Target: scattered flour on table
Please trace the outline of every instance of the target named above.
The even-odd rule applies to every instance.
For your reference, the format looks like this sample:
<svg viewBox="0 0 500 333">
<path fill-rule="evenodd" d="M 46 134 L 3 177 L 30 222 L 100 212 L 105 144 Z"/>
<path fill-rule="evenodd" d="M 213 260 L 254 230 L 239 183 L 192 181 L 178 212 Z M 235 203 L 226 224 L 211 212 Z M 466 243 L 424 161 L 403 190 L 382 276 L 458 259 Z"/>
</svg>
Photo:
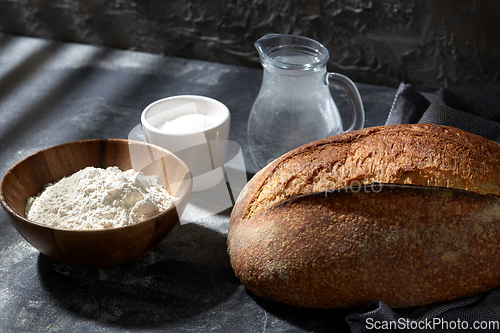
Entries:
<svg viewBox="0 0 500 333">
<path fill-rule="evenodd" d="M 171 196 L 160 184 L 157 176 L 147 176 L 142 173 L 131 170 L 122 172 L 118 167 L 109 167 L 105 169 L 92 167 L 88 167 L 54 183 L 46 184 L 43 190 L 38 195 L 27 200 L 26 217 L 31 220 L 53 227 L 73 229 L 102 229 L 120 227 L 136 223 L 166 210 L 175 204 L 175 197 Z"/>
<path fill-rule="evenodd" d="M 203 114 L 186 114 L 165 122 L 161 125 L 160 130 L 164 132 L 181 134 L 179 133 L 189 133 L 194 132 L 203 131 L 213 126 L 214 122 L 211 116 Z"/>
</svg>

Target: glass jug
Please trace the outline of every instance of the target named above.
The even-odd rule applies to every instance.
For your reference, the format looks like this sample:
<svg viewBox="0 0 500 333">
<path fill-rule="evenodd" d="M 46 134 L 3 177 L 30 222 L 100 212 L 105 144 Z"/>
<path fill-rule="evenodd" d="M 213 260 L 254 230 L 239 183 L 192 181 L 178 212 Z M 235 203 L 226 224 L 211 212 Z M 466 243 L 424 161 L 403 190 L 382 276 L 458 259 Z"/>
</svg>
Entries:
<svg viewBox="0 0 500 333">
<path fill-rule="evenodd" d="M 362 101 L 358 90 L 353 82 L 345 76 L 337 73 L 328 73 L 326 69 L 329 53 L 325 46 L 314 40 L 302 36 L 275 34 L 268 34 L 256 41 L 255 46 L 259 53 L 260 60 L 264 70 L 261 88 L 251 110 L 248 123 L 248 141 L 253 160 L 261 168 L 276 158 L 287 152 L 304 144 L 343 132 L 342 120 L 329 89 L 329 84 L 333 84 L 344 89 L 351 103 L 353 114 L 353 121 L 348 131 L 364 128 L 364 111 Z"/>
</svg>

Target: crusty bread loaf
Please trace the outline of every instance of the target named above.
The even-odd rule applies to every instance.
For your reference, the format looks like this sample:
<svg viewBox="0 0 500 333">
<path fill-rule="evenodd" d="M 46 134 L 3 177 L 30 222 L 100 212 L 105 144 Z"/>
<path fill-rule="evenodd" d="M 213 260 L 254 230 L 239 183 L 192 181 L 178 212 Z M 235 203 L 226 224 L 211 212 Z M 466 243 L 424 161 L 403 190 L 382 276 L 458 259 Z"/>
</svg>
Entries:
<svg viewBox="0 0 500 333">
<path fill-rule="evenodd" d="M 276 301 L 298 306 L 332 308 L 362 306 L 372 299 L 381 299 L 392 307 L 408 307 L 449 300 L 478 293 L 500 285 L 500 177 L 500 144 L 454 128 L 427 124 L 374 127 L 339 135 L 305 145 L 280 157 L 256 174 L 240 194 L 231 214 L 228 236 L 228 251 L 234 272 L 246 287 L 257 295 Z"/>
</svg>

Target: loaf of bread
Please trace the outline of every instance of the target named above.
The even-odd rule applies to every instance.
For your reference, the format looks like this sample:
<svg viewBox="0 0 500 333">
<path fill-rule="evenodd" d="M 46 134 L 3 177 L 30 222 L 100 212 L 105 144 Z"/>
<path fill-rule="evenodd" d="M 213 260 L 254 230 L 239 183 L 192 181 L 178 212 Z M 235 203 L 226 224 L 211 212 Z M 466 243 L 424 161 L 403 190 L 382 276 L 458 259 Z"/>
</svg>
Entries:
<svg viewBox="0 0 500 333">
<path fill-rule="evenodd" d="M 278 158 L 256 174 L 241 192 L 231 214 L 227 243 L 231 264 L 236 275 L 251 292 L 268 299 L 296 306 L 322 308 L 349 308 L 362 306 L 372 299 L 382 300 L 392 307 L 412 307 L 474 295 L 500 285 L 500 144 L 455 128 L 425 124 L 374 127 L 330 137 L 300 147 Z"/>
</svg>

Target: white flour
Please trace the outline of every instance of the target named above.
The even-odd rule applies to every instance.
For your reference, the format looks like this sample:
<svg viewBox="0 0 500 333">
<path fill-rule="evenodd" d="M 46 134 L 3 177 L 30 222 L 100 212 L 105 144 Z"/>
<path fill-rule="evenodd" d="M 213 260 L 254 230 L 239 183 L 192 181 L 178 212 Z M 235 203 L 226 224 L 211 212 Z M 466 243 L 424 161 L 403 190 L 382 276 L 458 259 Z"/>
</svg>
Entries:
<svg viewBox="0 0 500 333">
<path fill-rule="evenodd" d="M 169 133 L 189 133 L 194 132 L 203 131 L 213 126 L 213 120 L 211 116 L 202 114 L 186 114 L 169 121 L 167 121 L 161 125 L 160 130 Z"/>
<path fill-rule="evenodd" d="M 51 184 L 47 184 L 40 194 L 27 200 L 26 217 L 31 220 L 53 227 L 76 229 L 104 229 L 124 226 L 141 221 L 169 208 L 174 205 L 175 200 L 160 184 L 157 176 L 146 176 L 142 173 L 131 170 L 123 172 L 117 167 L 109 167 L 105 169 L 88 167 Z"/>
</svg>

